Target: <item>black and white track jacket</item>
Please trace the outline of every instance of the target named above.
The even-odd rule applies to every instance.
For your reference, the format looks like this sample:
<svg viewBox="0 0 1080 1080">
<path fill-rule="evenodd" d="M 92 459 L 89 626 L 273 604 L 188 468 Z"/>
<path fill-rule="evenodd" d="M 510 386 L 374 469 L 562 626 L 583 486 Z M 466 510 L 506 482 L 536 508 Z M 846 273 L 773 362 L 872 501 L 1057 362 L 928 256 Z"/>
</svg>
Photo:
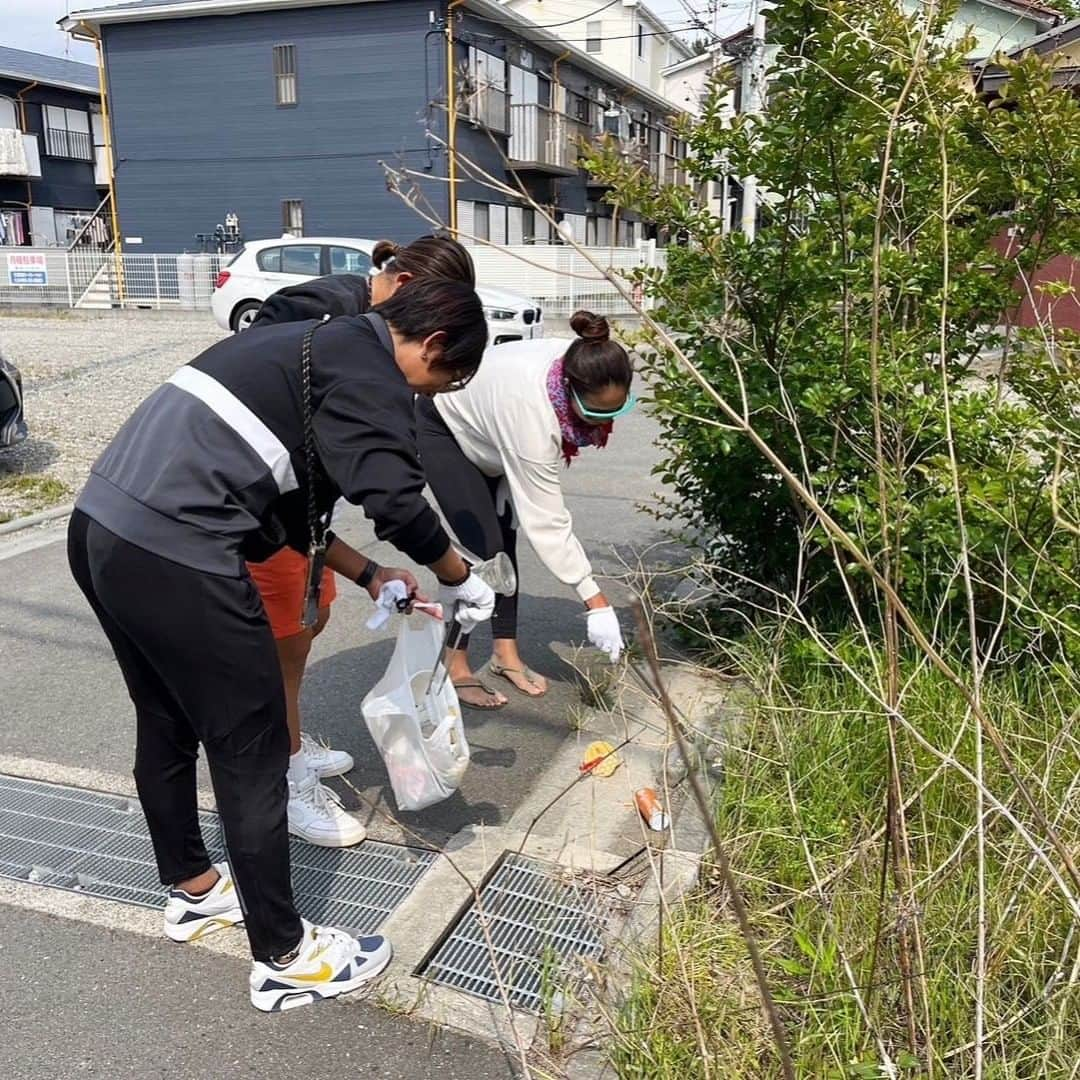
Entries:
<svg viewBox="0 0 1080 1080">
<path fill-rule="evenodd" d="M 286 544 L 306 553 L 308 542 L 300 369 L 302 339 L 315 319 L 250 329 L 213 345 L 151 394 L 127 421 L 94 466 L 76 506 L 107 529 L 139 547 L 195 569 L 233 576 L 242 575 L 244 559 L 259 561 Z M 416 453 L 413 393 L 395 362 L 389 331 L 378 314 L 336 317 L 318 326 L 312 350 L 313 425 L 318 461 L 314 482 L 319 513 L 328 516 L 339 496 L 363 507 L 377 534 L 422 566 L 440 559 L 450 543 L 438 517 L 422 496 L 425 479 Z"/>
</svg>

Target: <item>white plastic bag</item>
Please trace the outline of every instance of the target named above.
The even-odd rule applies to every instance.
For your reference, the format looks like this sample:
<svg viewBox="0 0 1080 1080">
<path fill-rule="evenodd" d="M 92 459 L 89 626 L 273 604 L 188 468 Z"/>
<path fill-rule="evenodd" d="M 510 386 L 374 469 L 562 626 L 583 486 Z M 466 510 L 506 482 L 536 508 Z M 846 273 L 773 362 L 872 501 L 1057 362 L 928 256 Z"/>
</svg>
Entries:
<svg viewBox="0 0 1080 1080">
<path fill-rule="evenodd" d="M 452 682 L 440 672 L 441 689 L 425 697 L 442 645 L 443 624 L 426 615 L 416 614 L 401 619 L 396 645 L 385 673 L 363 700 L 362 709 L 367 727 L 386 765 L 399 810 L 417 811 L 450 797 L 458 787 L 470 759 L 459 703 Z"/>
</svg>

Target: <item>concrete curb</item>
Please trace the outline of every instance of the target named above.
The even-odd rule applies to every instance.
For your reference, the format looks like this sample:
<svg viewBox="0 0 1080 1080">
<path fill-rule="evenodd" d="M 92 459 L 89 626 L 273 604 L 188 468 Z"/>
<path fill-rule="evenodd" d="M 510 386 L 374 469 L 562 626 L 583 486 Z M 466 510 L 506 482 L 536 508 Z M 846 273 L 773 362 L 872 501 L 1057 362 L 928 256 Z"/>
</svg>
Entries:
<svg viewBox="0 0 1080 1080">
<path fill-rule="evenodd" d="M 0 525 L 0 536 L 11 534 L 70 515 L 74 510 L 74 504 L 66 504 L 40 512 L 16 518 Z"/>
<path fill-rule="evenodd" d="M 374 1001 L 437 1026 L 448 1026 L 498 1044 L 512 1062 L 525 1052 L 533 1075 L 571 1080 L 608 1080 L 616 1075 L 602 1049 L 603 1025 L 595 1023 L 598 1006 L 616 1003 L 629 985 L 636 961 L 655 943 L 661 916 L 696 884 L 710 835 L 686 784 L 668 784 L 674 770 L 668 767 L 666 724 L 658 706 L 631 681 L 616 687 L 610 709 L 587 709 L 586 726 L 552 761 L 544 777 L 504 827 L 462 830 L 446 847 L 455 865 L 442 857 L 428 872 L 423 882 L 390 918 L 383 928 L 398 949 L 391 969 L 380 981 Z M 504 850 L 513 850 L 594 876 L 610 902 L 609 949 L 602 964 L 586 976 L 598 999 L 594 1004 L 588 996 L 568 1009 L 563 1026 L 564 1056 L 549 1053 L 545 1019 L 420 980 L 413 972 L 454 912 L 473 897 L 469 881 L 478 882 Z M 665 670 L 665 682 L 674 705 L 695 728 L 716 734 L 726 721 L 727 688 L 682 666 Z M 575 775 L 585 744 L 602 737 L 616 744 L 633 739 L 618 751 L 622 764 L 612 778 L 578 784 L 551 805 L 567 776 Z M 650 783 L 672 811 L 673 825 L 667 834 L 646 830 L 633 805 L 633 789 Z M 634 879 L 644 878 L 636 895 L 608 876 L 633 856 L 643 862 Z M 431 897 L 439 896 L 440 917 L 432 919 Z"/>
</svg>

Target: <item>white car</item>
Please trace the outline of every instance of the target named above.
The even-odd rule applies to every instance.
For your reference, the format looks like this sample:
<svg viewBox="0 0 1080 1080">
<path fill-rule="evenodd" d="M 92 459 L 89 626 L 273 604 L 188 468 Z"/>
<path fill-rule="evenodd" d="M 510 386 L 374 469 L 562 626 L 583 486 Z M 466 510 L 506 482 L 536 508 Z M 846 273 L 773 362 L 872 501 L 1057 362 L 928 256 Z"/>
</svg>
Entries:
<svg viewBox="0 0 1080 1080">
<path fill-rule="evenodd" d="M 217 323 L 224 329 L 240 331 L 250 326 L 264 300 L 283 288 L 329 274 L 374 274 L 371 256 L 376 241 L 352 238 L 302 237 L 285 236 L 278 239 L 247 243 L 226 265 L 218 275 L 212 298 L 212 310 Z M 477 290 L 487 319 L 491 344 L 543 337 L 542 311 L 531 298 L 505 290 L 479 286 Z"/>
</svg>

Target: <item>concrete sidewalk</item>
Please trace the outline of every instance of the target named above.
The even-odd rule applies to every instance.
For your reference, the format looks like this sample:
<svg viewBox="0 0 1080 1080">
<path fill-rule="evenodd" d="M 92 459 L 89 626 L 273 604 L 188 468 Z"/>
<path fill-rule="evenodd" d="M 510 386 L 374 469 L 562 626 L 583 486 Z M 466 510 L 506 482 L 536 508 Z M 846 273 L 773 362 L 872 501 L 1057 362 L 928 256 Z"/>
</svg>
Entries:
<svg viewBox="0 0 1080 1080">
<path fill-rule="evenodd" d="M 91 907 L 46 888 L 0 883 L 1 946 L 9 974 L 6 1012 L 20 1034 L 0 1047 L 0 1074 L 16 1077 L 63 1077 L 79 1074 L 119 1077 L 237 1077 L 296 1069 L 311 1077 L 340 1076 L 346 1066 L 363 1077 L 494 1077 L 511 1075 L 502 1051 L 483 1041 L 443 1033 L 429 1045 L 429 1026 L 362 1003 L 335 1004 L 267 1019 L 246 1004 L 244 961 L 200 948 L 186 950 L 146 937 L 150 913 L 114 904 Z M 349 779 L 362 796 L 337 783 L 348 804 L 359 807 L 374 838 L 444 846 L 452 837 L 515 826 L 551 789 L 553 762 L 572 781 L 578 739 L 567 714 L 579 701 L 570 670 L 550 648 L 552 642 L 584 642 L 585 626 L 577 599 L 544 571 L 522 541 L 522 642 L 528 662 L 554 681 L 549 696 L 535 702 L 506 689 L 512 705 L 495 714 L 465 713 L 473 761 L 459 794 L 424 813 L 398 815 L 379 759 L 362 724 L 360 700 L 383 669 L 393 646 L 392 632 L 373 634 L 363 628 L 371 604 L 361 591 L 343 583 L 330 626 L 317 643 L 304 693 L 305 729 L 354 754 L 358 766 Z M 62 528 L 0 541 L 0 651 L 4 655 L 0 734 L 0 770 L 113 791 L 132 791 L 132 710 L 107 644 L 67 571 Z M 585 452 L 565 478 L 578 533 L 600 573 L 619 570 L 612 546 L 628 554 L 661 539 L 657 524 L 634 508 L 651 494 L 656 426 L 640 412 L 621 422 L 610 447 L 604 453 Z M 400 557 L 375 541 L 363 516 L 351 508 L 335 521 L 336 531 L 381 562 L 401 563 Z M 445 925 L 453 910 L 432 910 L 429 921 Z M 487 657 L 484 633 L 474 643 L 476 663 Z"/>
</svg>

